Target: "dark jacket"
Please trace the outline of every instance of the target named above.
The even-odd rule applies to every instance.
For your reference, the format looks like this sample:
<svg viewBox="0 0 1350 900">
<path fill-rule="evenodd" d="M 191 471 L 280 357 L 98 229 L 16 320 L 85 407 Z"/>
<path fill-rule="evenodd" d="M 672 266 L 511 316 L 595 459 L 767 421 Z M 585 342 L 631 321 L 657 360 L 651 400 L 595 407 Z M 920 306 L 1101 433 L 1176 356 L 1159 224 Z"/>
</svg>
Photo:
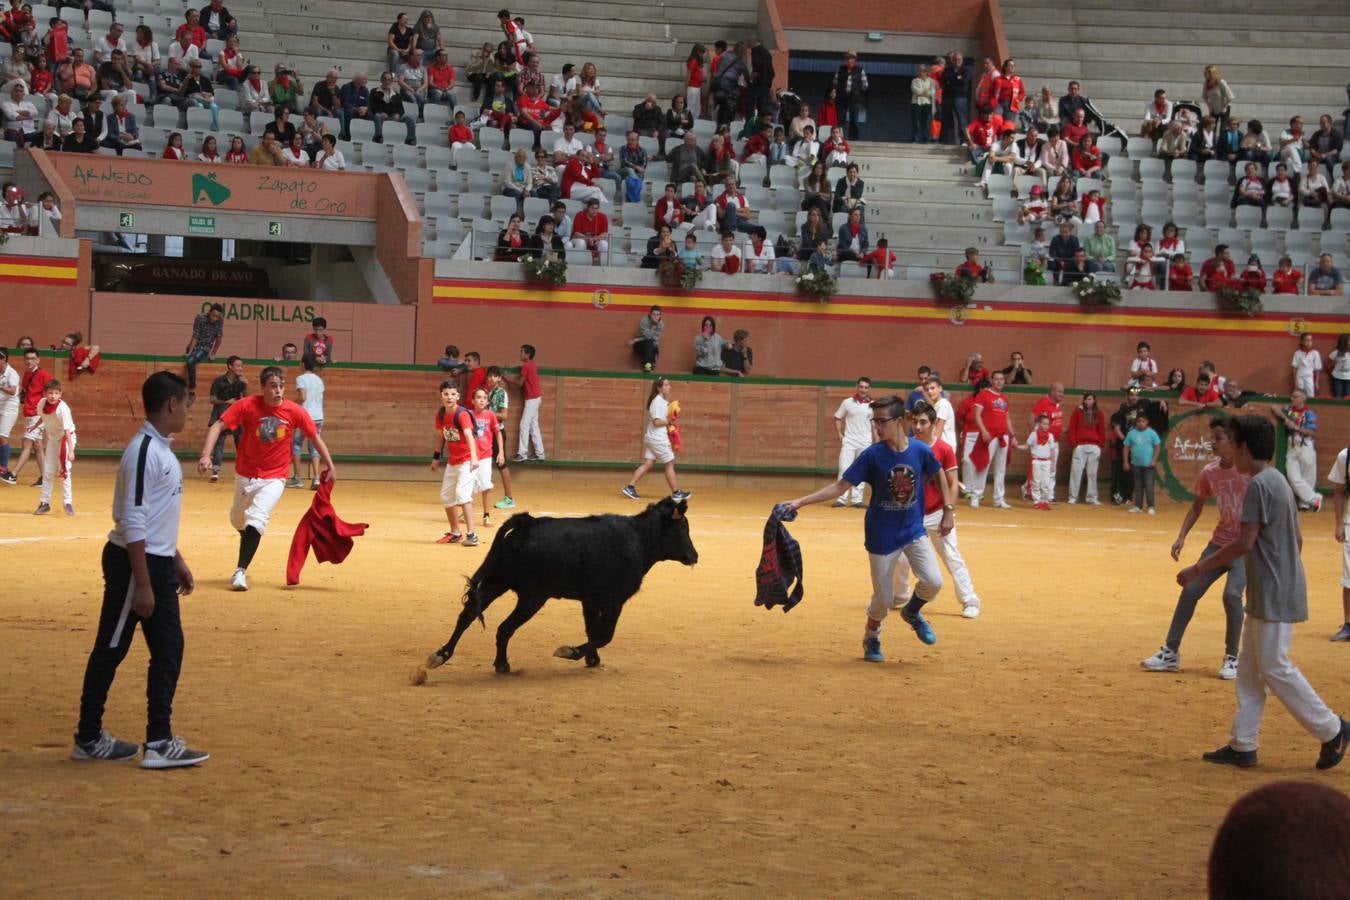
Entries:
<svg viewBox="0 0 1350 900">
<path fill-rule="evenodd" d="M 834 212 L 845 211 L 844 202 L 846 198 L 857 200 L 863 199 L 864 181 L 860 178 L 850 187 L 846 176 L 838 179 L 835 188 Z"/>
<path fill-rule="evenodd" d="M 970 87 L 970 73 L 968 68 L 964 65 L 958 68 L 948 65 L 943 69 L 942 80 L 943 103 L 947 104 L 959 99 L 969 99 Z"/>
<path fill-rule="evenodd" d="M 804 594 L 802 559 L 799 544 L 788 532 L 784 523 L 796 519 L 796 511 L 789 510 L 785 504 L 778 504 L 772 511 L 765 524 L 761 557 L 755 572 L 756 586 L 755 605 L 770 609 L 781 605 L 785 613 L 800 602 Z"/>
<path fill-rule="evenodd" d="M 775 71 L 772 54 L 762 43 L 751 49 L 751 63 L 753 70 L 753 82 L 771 87 L 775 77 Z"/>
<path fill-rule="evenodd" d="M 657 134 L 662 130 L 665 120 L 665 115 L 658 104 L 654 104 L 651 109 L 647 109 L 645 101 L 634 106 L 632 114 L 633 124 L 632 128 L 640 134 L 647 133 Z"/>
<path fill-rule="evenodd" d="M 836 247 L 840 251 L 848 250 L 851 246 L 852 238 L 849 222 L 844 222 L 839 228 Z M 860 252 L 867 252 L 869 248 L 868 232 L 865 224 L 860 224 L 859 239 Z"/>
<path fill-rule="evenodd" d="M 339 91 L 342 108 L 349 113 L 354 113 L 360 107 L 370 108 L 370 92 L 368 88 L 357 84 L 353 81 L 342 86 Z"/>
<path fill-rule="evenodd" d="M 386 96 L 382 87 L 371 91 L 370 98 L 370 107 L 373 113 L 379 113 L 393 119 L 402 119 L 404 115 L 404 106 L 400 91 L 395 84 Z"/>
</svg>

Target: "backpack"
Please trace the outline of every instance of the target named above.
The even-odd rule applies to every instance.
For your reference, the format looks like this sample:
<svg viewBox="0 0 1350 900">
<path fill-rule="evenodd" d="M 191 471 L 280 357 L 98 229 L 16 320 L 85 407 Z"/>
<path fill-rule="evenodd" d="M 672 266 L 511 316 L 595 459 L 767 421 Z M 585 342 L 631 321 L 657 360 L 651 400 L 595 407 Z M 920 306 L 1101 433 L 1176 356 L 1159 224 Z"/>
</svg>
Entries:
<svg viewBox="0 0 1350 900">
<path fill-rule="evenodd" d="M 624 182 L 625 197 L 628 203 L 638 203 L 642 202 L 642 196 L 643 180 L 634 175 L 626 178 Z"/>
</svg>

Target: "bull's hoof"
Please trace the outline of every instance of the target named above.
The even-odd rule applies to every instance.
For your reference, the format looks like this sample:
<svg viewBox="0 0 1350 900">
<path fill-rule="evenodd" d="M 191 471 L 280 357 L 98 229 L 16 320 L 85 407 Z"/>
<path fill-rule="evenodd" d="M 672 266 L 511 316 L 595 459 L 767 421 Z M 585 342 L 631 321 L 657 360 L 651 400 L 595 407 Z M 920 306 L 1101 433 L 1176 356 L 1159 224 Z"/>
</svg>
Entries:
<svg viewBox="0 0 1350 900">
<path fill-rule="evenodd" d="M 438 651 L 429 656 L 425 664 L 425 668 L 430 669 L 438 668 L 448 661 L 448 657 L 442 657 Z"/>
<path fill-rule="evenodd" d="M 494 662 L 494 669 L 497 674 L 506 675 L 511 673 L 511 668 L 508 661 Z"/>
<path fill-rule="evenodd" d="M 583 655 L 578 647 L 570 646 L 560 646 L 555 650 L 553 655 L 558 658 L 573 660 L 582 659 Z"/>
<path fill-rule="evenodd" d="M 600 659 L 598 655 L 594 653 L 585 657 L 585 665 L 589 668 L 597 668 L 600 664 Z"/>
</svg>

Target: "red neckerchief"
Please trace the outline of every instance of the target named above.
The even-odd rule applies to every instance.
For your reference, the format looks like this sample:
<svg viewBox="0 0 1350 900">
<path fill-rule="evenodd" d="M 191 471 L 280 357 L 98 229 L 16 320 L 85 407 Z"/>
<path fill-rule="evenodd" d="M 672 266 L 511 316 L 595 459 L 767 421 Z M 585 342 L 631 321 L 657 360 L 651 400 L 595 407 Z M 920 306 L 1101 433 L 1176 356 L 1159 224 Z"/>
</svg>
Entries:
<svg viewBox="0 0 1350 900">
<path fill-rule="evenodd" d="M 865 404 L 870 402 L 868 398 L 863 395 L 859 393 L 855 392 L 852 398 L 856 403 Z"/>
<path fill-rule="evenodd" d="M 41 408 L 43 414 L 48 415 L 53 414 L 57 409 L 61 401 L 59 400 L 54 403 L 44 400 Z"/>
<path fill-rule="evenodd" d="M 1049 431 L 1042 432 L 1038 429 L 1034 434 L 1037 443 L 1042 446 L 1047 445 L 1052 440 L 1052 436 Z"/>
<path fill-rule="evenodd" d="M 256 73 L 248 79 L 248 83 L 256 90 L 261 90 L 261 86 L 260 75 Z"/>
<path fill-rule="evenodd" d="M 859 236 L 860 230 L 860 225 L 855 223 L 849 222 L 849 226 L 851 235 L 855 237 Z"/>
<path fill-rule="evenodd" d="M 1155 109 L 1161 114 L 1166 108 L 1166 101 L 1155 101 Z"/>
</svg>

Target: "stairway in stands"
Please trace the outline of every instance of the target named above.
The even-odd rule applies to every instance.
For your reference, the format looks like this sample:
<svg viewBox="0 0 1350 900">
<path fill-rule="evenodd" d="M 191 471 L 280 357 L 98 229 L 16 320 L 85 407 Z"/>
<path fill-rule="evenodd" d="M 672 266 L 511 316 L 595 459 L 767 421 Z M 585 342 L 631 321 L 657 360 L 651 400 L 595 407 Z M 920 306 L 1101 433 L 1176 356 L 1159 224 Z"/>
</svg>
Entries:
<svg viewBox="0 0 1350 900">
<path fill-rule="evenodd" d="M 1006 35 L 1029 94 L 1048 84 L 1057 98 L 1065 92 L 1068 81 L 1075 78 L 1107 119 L 1129 133 L 1136 133 L 1145 107 L 1157 88 L 1167 88 L 1170 99 L 1200 101 L 1204 66 L 1216 64 L 1235 94 L 1233 112 L 1244 119 L 1257 118 L 1275 133 L 1295 114 L 1303 116 L 1309 129 L 1315 128 L 1318 115 L 1329 112 L 1339 125 L 1348 101 L 1345 90 L 1350 74 L 1350 4 L 1325 0 L 1282 0 L 1274 4 L 1253 0 L 1055 0 L 1001 0 Z"/>
</svg>

